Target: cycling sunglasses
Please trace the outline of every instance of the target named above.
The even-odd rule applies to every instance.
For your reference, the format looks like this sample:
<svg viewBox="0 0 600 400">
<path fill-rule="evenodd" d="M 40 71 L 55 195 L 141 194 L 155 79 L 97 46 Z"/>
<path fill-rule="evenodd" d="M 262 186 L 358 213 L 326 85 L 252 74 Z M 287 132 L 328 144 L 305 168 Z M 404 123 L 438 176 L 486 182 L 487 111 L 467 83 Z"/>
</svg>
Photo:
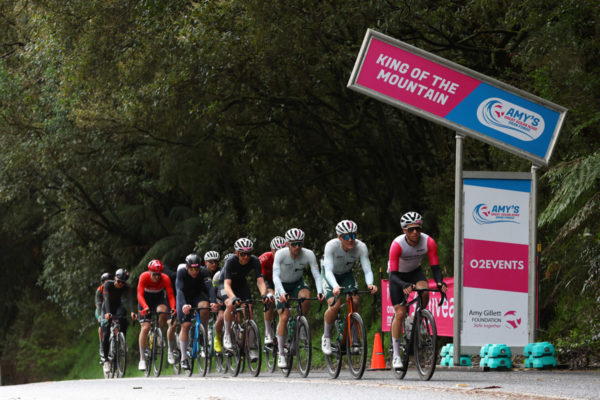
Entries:
<svg viewBox="0 0 600 400">
<path fill-rule="evenodd" d="M 356 234 L 354 233 L 350 234 L 347 234 L 341 235 L 342 238 L 347 241 L 351 239 L 354 240 L 356 239 Z"/>
</svg>

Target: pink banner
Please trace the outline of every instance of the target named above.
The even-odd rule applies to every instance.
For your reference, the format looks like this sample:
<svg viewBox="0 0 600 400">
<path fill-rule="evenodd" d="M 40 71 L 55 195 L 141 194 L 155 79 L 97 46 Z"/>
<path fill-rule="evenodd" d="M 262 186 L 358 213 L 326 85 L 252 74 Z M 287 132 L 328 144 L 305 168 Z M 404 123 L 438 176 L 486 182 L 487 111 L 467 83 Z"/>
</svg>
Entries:
<svg viewBox="0 0 600 400">
<path fill-rule="evenodd" d="M 373 37 L 370 44 L 357 80 L 358 84 L 388 96 L 394 99 L 429 112 L 440 117 L 444 117 L 470 94 L 481 82 L 468 76 L 386 43 Z"/>
<path fill-rule="evenodd" d="M 427 308 L 433 315 L 436 322 L 438 336 L 442 336 L 453 337 L 454 301 L 454 277 L 449 278 L 445 278 L 444 281 L 448 286 L 447 299 L 440 307 L 438 304 L 441 298 L 441 293 L 430 292 L 430 300 Z M 389 291 L 389 280 L 381 280 L 382 300 L 382 331 L 386 332 L 390 331 L 392 318 L 394 314 L 393 306 L 391 302 Z M 435 289 L 436 285 L 434 280 L 428 280 L 429 287 Z M 409 297 L 409 301 L 414 298 L 415 293 L 411 293 Z M 412 305 L 410 313 L 414 312 L 415 305 Z"/>
<path fill-rule="evenodd" d="M 463 285 L 466 287 L 528 293 L 528 245 L 479 240 L 464 238 L 464 268 Z"/>
</svg>

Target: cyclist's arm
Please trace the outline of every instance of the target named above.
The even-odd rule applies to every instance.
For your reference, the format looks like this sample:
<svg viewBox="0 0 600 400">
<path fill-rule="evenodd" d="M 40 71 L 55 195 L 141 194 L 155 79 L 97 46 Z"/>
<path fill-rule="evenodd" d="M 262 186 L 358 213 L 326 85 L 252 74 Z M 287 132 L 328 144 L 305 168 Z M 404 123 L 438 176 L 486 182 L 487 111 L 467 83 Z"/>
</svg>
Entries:
<svg viewBox="0 0 600 400">
<path fill-rule="evenodd" d="M 145 272 L 140 275 L 140 277 L 137 288 L 137 299 L 140 306 L 142 310 L 146 309 L 150 308 L 149 307 L 145 300 L 144 296 L 145 292 L 146 280 L 149 279 L 149 275 Z"/>
<path fill-rule="evenodd" d="M 212 278 L 209 271 L 205 269 L 202 269 L 203 276 L 202 278 L 206 289 L 209 296 L 209 302 L 213 304 L 216 303 L 216 294 L 215 289 L 212 283 Z"/>
<path fill-rule="evenodd" d="M 176 308 L 176 303 L 171 282 L 171 280 L 168 275 L 167 275 L 163 273 L 164 287 L 166 291 L 171 310 L 175 310 Z"/>
<path fill-rule="evenodd" d="M 361 248 L 360 260 L 363 271 L 365 278 L 365 282 L 368 287 L 373 285 L 373 276 L 372 269 L 370 261 L 368 254 L 368 248 L 364 244 Z"/>
<path fill-rule="evenodd" d="M 102 310 L 103 298 L 103 294 L 101 290 L 97 289 L 95 295 L 95 299 L 96 313 L 97 315 L 101 315 Z"/>
<path fill-rule="evenodd" d="M 176 304 L 180 309 L 183 305 L 187 304 L 186 301 L 184 291 L 184 277 L 187 271 L 185 268 L 177 269 L 175 286 L 176 288 Z"/>
<path fill-rule="evenodd" d="M 443 276 L 441 268 L 439 265 L 439 259 L 437 251 L 437 245 L 434 239 L 429 236 L 427 239 L 427 243 L 428 255 L 429 263 L 433 273 L 434 279 L 438 287 L 443 284 Z"/>
<path fill-rule="evenodd" d="M 281 256 L 284 252 L 276 252 L 273 263 L 273 270 L 272 277 L 275 290 L 279 295 L 286 293 L 283 287 L 280 276 L 281 270 Z"/>
<path fill-rule="evenodd" d="M 312 274 L 315 282 L 316 290 L 317 288 L 317 293 L 320 294 L 323 292 L 322 285 L 322 281 L 318 263 L 316 257 L 312 251 L 309 255 L 309 263 L 311 271 Z"/>
<path fill-rule="evenodd" d="M 325 247 L 324 256 L 323 267 L 325 271 L 325 277 L 330 286 L 334 289 L 340 286 L 339 285 L 336 280 L 333 272 L 334 262 L 334 258 L 333 249 L 329 242 Z"/>
<path fill-rule="evenodd" d="M 104 314 L 110 313 L 110 297 L 108 291 L 108 283 L 107 281 L 104 285 L 103 290 L 103 296 L 104 300 L 102 304 L 102 314 L 100 315 L 106 315 Z"/>
<path fill-rule="evenodd" d="M 234 292 L 233 291 L 231 286 L 232 280 L 227 278 L 225 278 L 224 281 L 224 288 L 228 297 L 228 298 L 232 299 L 236 297 Z"/>
</svg>

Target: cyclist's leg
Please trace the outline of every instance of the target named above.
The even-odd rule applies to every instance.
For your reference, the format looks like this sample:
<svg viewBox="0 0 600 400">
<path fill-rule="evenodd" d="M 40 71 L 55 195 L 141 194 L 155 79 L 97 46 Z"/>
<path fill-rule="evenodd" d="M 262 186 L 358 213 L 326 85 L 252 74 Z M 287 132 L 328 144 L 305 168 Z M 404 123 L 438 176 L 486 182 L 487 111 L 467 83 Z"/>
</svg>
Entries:
<svg viewBox="0 0 600 400">
<path fill-rule="evenodd" d="M 304 281 L 302 286 L 298 292 L 297 297 L 300 298 L 310 298 L 310 291 L 308 287 Z M 302 302 L 302 311 L 303 315 L 308 315 L 308 313 L 310 309 L 310 301 L 306 301 Z"/>
<path fill-rule="evenodd" d="M 110 328 L 110 321 L 104 320 L 103 318 L 101 327 L 102 335 L 102 339 L 101 343 L 102 347 L 102 351 L 106 361 L 109 355 Z"/>
<path fill-rule="evenodd" d="M 287 331 L 287 324 L 290 317 L 290 312 L 289 308 L 284 308 L 283 304 L 278 302 L 277 306 L 277 310 L 279 314 L 279 321 L 277 327 L 278 350 L 280 355 L 284 355 L 284 347 L 288 332 Z"/>
<path fill-rule="evenodd" d="M 272 343 L 272 339 L 274 334 L 272 331 L 272 324 L 275 317 L 275 309 L 272 304 L 268 309 L 264 311 L 265 340 L 265 344 L 269 344 Z M 265 283 L 267 287 L 267 292 L 275 296 L 274 286 L 272 281 L 265 279 Z"/>
<path fill-rule="evenodd" d="M 204 327 L 206 332 L 208 332 L 208 321 L 210 317 L 209 303 L 208 299 L 203 299 L 201 300 L 196 303 L 198 308 L 206 308 L 199 311 L 199 316 L 202 323 Z"/>
</svg>

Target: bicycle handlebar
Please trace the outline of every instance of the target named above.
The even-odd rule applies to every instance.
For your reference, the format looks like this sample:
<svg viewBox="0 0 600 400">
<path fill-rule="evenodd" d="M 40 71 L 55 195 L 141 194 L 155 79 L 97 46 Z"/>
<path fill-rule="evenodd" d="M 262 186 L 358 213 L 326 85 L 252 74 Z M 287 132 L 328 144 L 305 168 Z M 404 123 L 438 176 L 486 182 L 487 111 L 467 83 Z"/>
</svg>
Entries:
<svg viewBox="0 0 600 400">
<path fill-rule="evenodd" d="M 416 285 L 412 285 L 412 290 L 416 292 L 420 295 L 420 293 L 427 292 L 437 292 L 441 293 L 441 298 L 437 306 L 441 306 L 446 299 L 447 301 L 447 296 L 445 292 L 444 292 L 440 289 L 435 289 L 425 288 L 419 289 L 414 286 Z"/>
</svg>

